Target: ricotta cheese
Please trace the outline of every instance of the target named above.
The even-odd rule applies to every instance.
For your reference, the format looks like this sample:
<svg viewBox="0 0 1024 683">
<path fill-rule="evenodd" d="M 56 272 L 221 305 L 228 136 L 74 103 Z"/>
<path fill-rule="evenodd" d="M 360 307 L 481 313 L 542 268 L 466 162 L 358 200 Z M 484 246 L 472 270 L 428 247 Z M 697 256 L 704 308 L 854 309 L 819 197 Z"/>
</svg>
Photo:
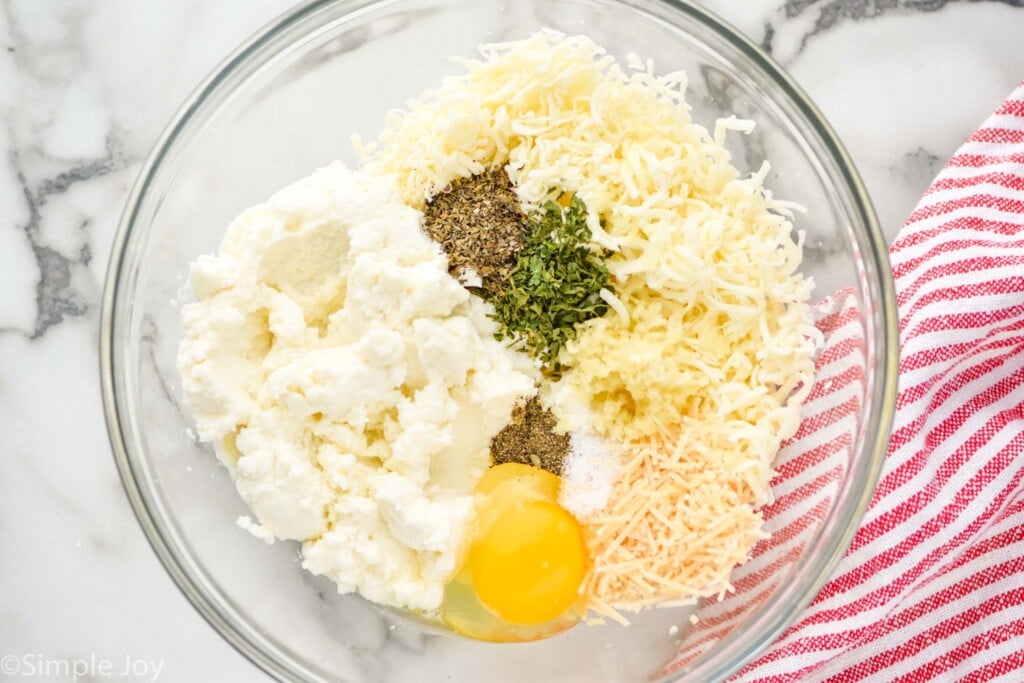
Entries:
<svg viewBox="0 0 1024 683">
<path fill-rule="evenodd" d="M 448 273 L 445 255 L 421 230 L 422 214 L 402 203 L 394 178 L 369 176 L 335 163 L 278 192 L 267 202 L 243 212 L 229 227 L 217 255 L 200 257 L 192 266 L 190 284 L 197 300 L 182 307 L 183 338 L 177 356 L 186 400 L 195 417 L 199 438 L 210 443 L 233 474 L 238 491 L 259 520 L 241 522 L 265 541 L 273 537 L 301 541 L 305 569 L 333 578 L 341 592 L 357 591 L 377 603 L 427 610 L 440 606 L 445 582 L 455 570 L 474 515 L 473 486 L 489 464 L 489 441 L 506 424 L 517 400 L 533 393 L 538 374 L 531 361 L 495 340 L 488 304 L 472 296 Z"/>
</svg>

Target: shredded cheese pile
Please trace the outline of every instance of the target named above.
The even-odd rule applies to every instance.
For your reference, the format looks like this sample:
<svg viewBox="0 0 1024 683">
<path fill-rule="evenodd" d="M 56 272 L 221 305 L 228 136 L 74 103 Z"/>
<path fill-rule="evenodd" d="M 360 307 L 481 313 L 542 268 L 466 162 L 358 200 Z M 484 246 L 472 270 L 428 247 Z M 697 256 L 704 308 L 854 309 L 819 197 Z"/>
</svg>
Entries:
<svg viewBox="0 0 1024 683">
<path fill-rule="evenodd" d="M 733 567 L 746 560 L 750 549 L 763 536 L 761 515 L 753 503 L 766 489 L 750 487 L 750 471 L 757 459 L 727 443 L 729 433 L 712 434 L 685 424 L 678 434 L 631 445 L 623 474 L 616 483 L 605 510 L 587 520 L 588 545 L 593 553 L 593 567 L 588 586 L 598 612 L 627 624 L 617 611 L 637 611 L 653 605 L 686 604 L 696 598 L 729 589 L 729 577 Z"/>
<path fill-rule="evenodd" d="M 576 192 L 587 205 L 595 243 L 616 251 L 607 263 L 616 291 L 602 293 L 613 309 L 606 316 L 584 323 L 559 360 L 570 369 L 561 380 L 591 407 L 595 431 L 627 445 L 624 470 L 604 510 L 585 524 L 595 565 L 587 588 L 599 613 L 683 601 L 729 589 L 728 575 L 761 536 L 759 507 L 768 501 L 771 464 L 782 440 L 793 434 L 800 420 L 799 407 L 813 383 L 812 355 L 820 337 L 810 321 L 807 303 L 812 284 L 797 273 L 803 246 L 793 237 L 788 204 L 775 200 L 762 185 L 768 164 L 751 177 L 741 178 L 724 146 L 726 130 L 750 131 L 751 123 L 730 118 L 719 122 L 713 135 L 691 121 L 684 97 L 686 78 L 681 72 L 655 77 L 652 65 L 631 57 L 625 69 L 588 39 L 544 31 L 524 41 L 482 47 L 483 59 L 462 61 L 466 71 L 390 117 L 377 145 L 362 149 L 372 172 L 396 174 L 404 201 L 417 208 L 457 177 L 472 175 L 496 164 L 505 164 L 525 209 L 537 206 L 554 192 Z"/>
</svg>

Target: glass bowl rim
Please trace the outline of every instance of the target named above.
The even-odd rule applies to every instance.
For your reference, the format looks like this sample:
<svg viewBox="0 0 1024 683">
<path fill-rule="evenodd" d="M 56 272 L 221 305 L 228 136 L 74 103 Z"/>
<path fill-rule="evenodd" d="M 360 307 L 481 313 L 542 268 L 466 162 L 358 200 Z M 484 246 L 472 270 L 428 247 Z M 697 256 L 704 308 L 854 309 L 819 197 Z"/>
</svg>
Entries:
<svg viewBox="0 0 1024 683">
<path fill-rule="evenodd" d="M 126 203 L 114 236 L 104 284 L 100 322 L 99 363 L 102 399 L 108 436 L 118 472 L 131 507 L 149 543 L 168 575 L 200 615 L 236 650 L 271 676 L 289 679 L 296 673 L 260 646 L 231 610 L 225 610 L 183 565 L 175 549 L 166 536 L 167 527 L 147 504 L 130 451 L 115 386 L 118 363 L 114 341 L 126 248 L 142 203 L 164 158 L 201 109 L 249 61 L 285 31 L 331 5 L 347 6 L 349 13 L 377 4 L 380 0 L 305 0 L 265 25 L 224 58 L 188 96 L 161 133 L 140 170 Z M 725 679 L 780 636 L 819 592 L 844 555 L 871 500 L 886 454 L 895 407 L 898 369 L 898 328 L 896 299 L 886 243 L 866 189 L 848 153 L 816 105 L 769 55 L 729 23 L 688 0 L 659 0 L 718 34 L 739 51 L 780 88 L 783 94 L 812 127 L 839 170 L 862 222 L 869 249 L 860 253 L 879 277 L 871 283 L 878 288 L 877 308 L 882 325 L 875 338 L 885 355 L 875 363 L 877 387 L 869 403 L 871 409 L 860 426 L 874 427 L 866 432 L 860 467 L 862 488 L 843 510 L 837 510 L 837 526 L 842 530 L 822 552 L 810 560 L 812 580 L 802 593 L 774 612 L 755 638 L 727 661 L 719 662 L 703 673 L 711 680 Z M 688 666 L 666 675 L 661 681 L 676 681 L 688 673 Z M 762 607 L 762 614 L 780 597 L 777 593 Z"/>
</svg>

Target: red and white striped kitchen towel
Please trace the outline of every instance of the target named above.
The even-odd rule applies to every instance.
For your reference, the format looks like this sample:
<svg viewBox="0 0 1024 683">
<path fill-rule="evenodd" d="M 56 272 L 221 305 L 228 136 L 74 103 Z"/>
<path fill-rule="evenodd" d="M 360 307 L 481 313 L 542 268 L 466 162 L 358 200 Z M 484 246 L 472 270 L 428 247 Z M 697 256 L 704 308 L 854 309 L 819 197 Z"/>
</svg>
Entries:
<svg viewBox="0 0 1024 683">
<path fill-rule="evenodd" d="M 779 683 L 797 681 L 1024 681 L 1024 82 L 951 159 L 924 196 L 890 250 L 896 286 L 901 333 L 899 392 L 892 438 L 877 490 L 848 552 L 830 580 L 802 616 L 764 654 L 734 676 L 736 681 Z M 708 602 L 669 670 L 677 669 L 709 649 L 773 592 L 827 513 L 842 478 L 863 398 L 866 354 L 856 301 L 849 293 L 839 293 L 817 306 L 818 324 L 826 339 L 800 429 L 779 454 L 773 486 L 776 500 L 764 510 L 770 537 L 756 546 L 752 559 L 733 574 L 735 593 Z"/>
<path fill-rule="evenodd" d="M 1024 680 L 1024 82 L 946 164 L 889 250 L 896 284 L 901 333 L 899 392 L 891 444 L 877 490 L 851 547 L 833 577 L 795 625 L 788 629 L 766 653 L 735 676 L 741 681 L 831 681 Z M 843 367 L 841 351 L 822 361 L 831 364 L 829 384 L 856 384 L 858 366 Z M 802 471 L 825 459 L 822 450 L 842 448 L 844 444 L 821 444 L 800 450 L 805 461 L 786 464 Z M 827 467 L 811 480 L 803 476 L 795 498 L 811 499 L 806 490 L 830 486 L 830 471 Z M 828 408 L 828 422 L 853 414 L 842 391 L 827 392 L 835 396 Z M 834 339 L 847 320 L 841 307 L 818 324 Z M 814 426 L 808 429 L 796 439 L 811 439 Z"/>
</svg>

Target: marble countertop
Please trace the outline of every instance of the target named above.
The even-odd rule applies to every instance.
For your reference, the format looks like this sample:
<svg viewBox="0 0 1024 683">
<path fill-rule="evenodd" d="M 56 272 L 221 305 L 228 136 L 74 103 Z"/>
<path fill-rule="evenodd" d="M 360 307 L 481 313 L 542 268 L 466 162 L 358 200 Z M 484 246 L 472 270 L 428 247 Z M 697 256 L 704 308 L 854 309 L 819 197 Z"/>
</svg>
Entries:
<svg viewBox="0 0 1024 683">
<path fill-rule="evenodd" d="M 35 661 L 110 660 L 109 680 L 134 667 L 130 680 L 213 681 L 260 680 L 262 675 L 203 622 L 161 568 L 130 511 L 111 457 L 100 404 L 97 365 L 99 305 L 107 257 L 121 208 L 142 162 L 163 126 L 189 91 L 231 48 L 293 3 L 287 0 L 5 0 L 0 3 L 0 151 L 0 447 L 0 529 L 4 560 L 0 565 L 0 654 Z M 890 240 L 946 158 L 1024 76 L 1024 1 L 958 2 L 943 0 L 714 0 L 706 3 L 773 54 L 817 102 L 850 150 L 870 190 Z M 18 681 L 19 674 L 5 668 L 0 678 Z"/>
</svg>

